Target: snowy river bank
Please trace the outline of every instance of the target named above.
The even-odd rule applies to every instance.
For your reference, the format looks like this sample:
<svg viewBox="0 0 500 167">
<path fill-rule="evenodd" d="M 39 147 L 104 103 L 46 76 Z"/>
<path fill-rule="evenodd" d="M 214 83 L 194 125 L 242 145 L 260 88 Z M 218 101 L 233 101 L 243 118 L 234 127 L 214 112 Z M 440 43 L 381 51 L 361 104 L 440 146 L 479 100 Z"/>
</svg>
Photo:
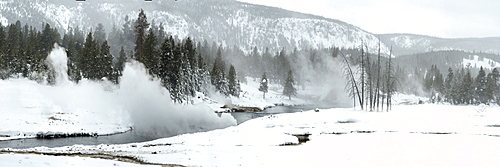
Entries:
<svg viewBox="0 0 500 167">
<path fill-rule="evenodd" d="M 187 134 L 147 142 L 110 145 L 77 145 L 53 148 L 42 147 L 23 149 L 2 149 L 2 151 L 33 152 L 44 154 L 62 153 L 67 154 L 79 153 L 90 154 L 100 154 L 135 157 L 147 163 L 166 164 L 178 164 L 186 166 L 328 166 L 334 164 L 344 166 L 496 166 L 500 161 L 496 155 L 500 154 L 500 146 L 496 143 L 500 142 L 500 106 L 490 106 L 478 113 L 478 106 L 458 106 L 426 104 L 422 105 L 396 105 L 391 112 L 378 112 L 354 111 L 350 109 L 325 109 L 318 112 L 310 111 L 273 115 L 250 120 L 239 125 L 211 131 Z M 299 144 L 298 138 L 293 134 L 310 134 L 309 141 Z M 16 164 L 7 154 L 0 157 L 0 162 Z M 44 161 L 31 161 L 35 164 Z"/>
</svg>

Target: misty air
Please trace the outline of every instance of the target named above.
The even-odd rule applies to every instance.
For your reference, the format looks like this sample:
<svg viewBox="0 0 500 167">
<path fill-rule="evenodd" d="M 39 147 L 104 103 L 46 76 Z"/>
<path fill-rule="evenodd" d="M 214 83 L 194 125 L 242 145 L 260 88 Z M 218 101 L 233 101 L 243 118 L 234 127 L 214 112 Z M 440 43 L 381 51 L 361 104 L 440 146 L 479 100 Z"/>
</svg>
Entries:
<svg viewBox="0 0 500 167">
<path fill-rule="evenodd" d="M 304 166 L 497 166 L 500 139 L 500 43 L 497 3 L 489 0 L 475 2 L 457 1 L 377 1 L 313 0 L 309 1 L 221 0 L 35 0 L 31 1 L 3 0 L 0 4 L 0 166 Z"/>
</svg>

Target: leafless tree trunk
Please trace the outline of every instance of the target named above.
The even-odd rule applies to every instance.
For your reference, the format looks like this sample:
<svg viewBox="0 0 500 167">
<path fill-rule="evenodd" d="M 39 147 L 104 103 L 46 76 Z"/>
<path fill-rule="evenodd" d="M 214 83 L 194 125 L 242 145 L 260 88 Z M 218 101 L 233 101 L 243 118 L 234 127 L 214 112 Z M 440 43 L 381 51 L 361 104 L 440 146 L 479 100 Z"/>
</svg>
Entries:
<svg viewBox="0 0 500 167">
<path fill-rule="evenodd" d="M 364 50 L 363 43 L 362 41 L 361 50 L 361 67 L 360 65 L 361 71 L 360 69 L 361 73 L 361 84 L 360 82 L 361 86 L 361 99 L 364 100 L 359 104 L 363 105 L 363 102 L 365 99 L 365 67 L 364 62 L 365 64 L 364 59 Z"/>
<path fill-rule="evenodd" d="M 350 96 L 353 97 L 354 103 L 354 107 L 355 105 L 356 96 L 357 94 L 358 98 L 362 111 L 363 109 L 363 101 L 360 95 L 360 92 L 354 75 L 351 67 L 347 58 L 343 53 L 339 51 L 339 53 L 341 53 L 343 60 L 343 74 L 344 76 L 347 80 L 346 88 L 349 93 Z"/>
<path fill-rule="evenodd" d="M 391 89 L 392 83 L 391 79 L 392 81 L 391 72 L 391 65 L 392 49 L 392 45 L 391 47 L 388 61 L 387 76 L 387 84 L 386 82 L 387 86 L 386 90 L 387 92 L 387 103 L 386 101 L 387 109 L 386 107 L 387 113 L 390 109 L 391 101 Z"/>
<path fill-rule="evenodd" d="M 380 50 L 380 39 L 379 41 L 378 53 L 377 72 L 377 80 L 376 91 L 376 95 L 375 99 L 376 103 L 377 111 L 379 111 L 380 95 L 380 67 L 381 69 L 380 64 L 380 59 L 381 55 Z"/>
<path fill-rule="evenodd" d="M 368 101 L 367 106 L 369 109 L 369 111 L 373 111 L 373 100 L 374 102 L 373 93 L 373 73 L 371 63 L 369 56 L 369 54 L 367 51 L 366 56 L 366 62 L 365 72 L 367 76 L 367 103 Z M 368 48 L 366 44 L 365 43 L 365 47 L 368 52 Z M 369 106 L 368 106 L 368 102 L 369 104 Z"/>
</svg>

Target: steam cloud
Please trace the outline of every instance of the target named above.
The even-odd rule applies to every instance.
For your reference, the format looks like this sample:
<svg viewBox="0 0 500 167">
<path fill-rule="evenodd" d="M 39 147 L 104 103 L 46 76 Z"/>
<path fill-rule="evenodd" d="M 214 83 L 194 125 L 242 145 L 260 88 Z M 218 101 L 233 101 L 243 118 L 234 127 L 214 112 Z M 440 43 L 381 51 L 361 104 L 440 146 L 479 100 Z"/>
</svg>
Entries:
<svg viewBox="0 0 500 167">
<path fill-rule="evenodd" d="M 33 106 L 39 109 L 42 115 L 48 115 L 57 110 L 67 113 L 76 112 L 80 113 L 85 112 L 93 113 L 85 117 L 80 117 L 81 121 L 92 121 L 120 120 L 115 122 L 121 122 L 125 125 L 130 125 L 137 131 L 147 135 L 160 137 L 192 132 L 204 131 L 236 125 L 236 120 L 229 114 L 225 114 L 220 117 L 205 105 L 181 105 L 173 103 L 167 90 L 161 86 L 160 81 L 149 76 L 142 64 L 134 61 L 126 63 L 119 86 L 106 81 L 96 81 L 82 80 L 77 84 L 68 80 L 67 69 L 67 56 L 64 48 L 56 46 L 46 60 L 55 72 L 56 82 L 55 86 L 45 85 L 23 78 L 0 81 L 0 85 L 8 86 L 14 97 L 6 97 L 9 95 L 0 95 L 0 99 L 4 99 L 0 104 L 7 104 L 1 108 L 5 111 L 13 109 L 27 108 L 27 106 Z M 31 92 L 29 93 L 16 93 L 18 92 Z"/>
</svg>

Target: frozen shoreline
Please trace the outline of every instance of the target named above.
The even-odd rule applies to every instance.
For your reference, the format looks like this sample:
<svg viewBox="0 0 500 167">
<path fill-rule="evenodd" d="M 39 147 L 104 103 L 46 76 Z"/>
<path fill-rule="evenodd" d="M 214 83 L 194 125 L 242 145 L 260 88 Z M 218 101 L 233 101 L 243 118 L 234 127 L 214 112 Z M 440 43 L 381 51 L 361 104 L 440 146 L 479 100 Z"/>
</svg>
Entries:
<svg viewBox="0 0 500 167">
<path fill-rule="evenodd" d="M 295 166 L 329 166 L 333 163 L 340 165 L 359 166 L 465 166 L 494 166 L 500 162 L 496 155 L 500 154 L 500 146 L 496 143 L 500 142 L 500 130 L 500 107 L 496 106 L 487 107 L 483 112 L 477 112 L 478 106 L 460 106 L 426 104 L 422 105 L 396 105 L 391 112 L 379 112 L 353 111 L 353 109 L 328 109 L 317 112 L 309 111 L 268 116 L 251 120 L 237 126 L 205 132 L 187 134 L 147 142 L 116 145 L 104 145 L 86 146 L 78 145 L 55 148 L 42 147 L 17 150 L 13 151 L 20 151 L 44 153 L 96 153 L 137 157 L 146 162 L 162 164 L 178 164 L 188 166 Z M 299 145 L 286 146 L 286 143 L 299 144 L 298 139 L 291 134 L 310 134 L 308 141 Z"/>
</svg>

